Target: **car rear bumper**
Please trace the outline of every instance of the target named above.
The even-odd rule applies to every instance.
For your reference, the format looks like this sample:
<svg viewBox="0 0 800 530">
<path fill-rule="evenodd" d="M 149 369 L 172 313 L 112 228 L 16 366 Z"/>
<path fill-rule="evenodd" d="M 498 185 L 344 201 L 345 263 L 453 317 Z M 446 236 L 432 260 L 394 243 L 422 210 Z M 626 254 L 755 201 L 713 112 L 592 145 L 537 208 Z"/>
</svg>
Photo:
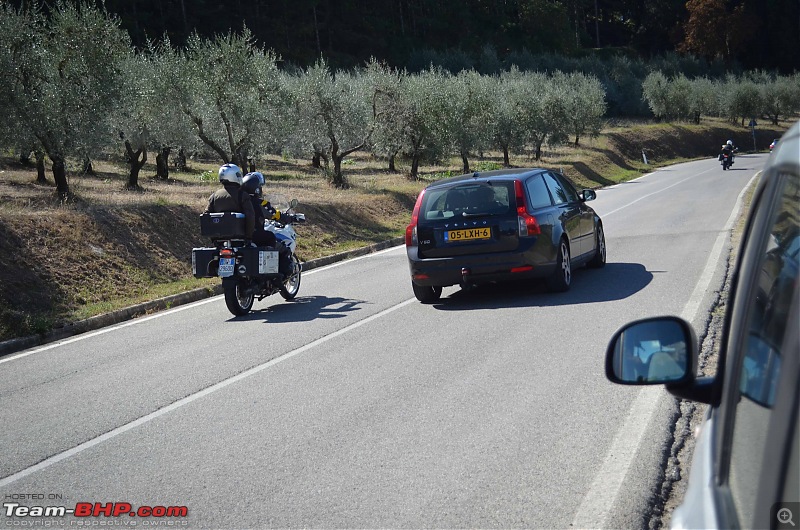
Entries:
<svg viewBox="0 0 800 530">
<path fill-rule="evenodd" d="M 445 286 L 461 284 L 473 284 L 520 279 L 541 278 L 551 275 L 555 268 L 555 263 L 547 263 L 542 260 L 533 259 L 536 254 L 519 252 L 497 253 L 439 258 L 419 258 L 416 247 L 406 247 L 412 281 L 419 286 Z"/>
</svg>

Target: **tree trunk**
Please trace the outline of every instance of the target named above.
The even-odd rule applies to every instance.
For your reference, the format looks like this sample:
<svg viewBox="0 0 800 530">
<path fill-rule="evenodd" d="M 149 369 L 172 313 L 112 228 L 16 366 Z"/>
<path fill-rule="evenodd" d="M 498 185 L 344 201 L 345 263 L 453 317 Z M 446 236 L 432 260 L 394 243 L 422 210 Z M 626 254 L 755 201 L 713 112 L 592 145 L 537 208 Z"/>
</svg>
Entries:
<svg viewBox="0 0 800 530">
<path fill-rule="evenodd" d="M 509 149 L 508 145 L 503 145 L 503 149 L 504 167 L 510 167 L 510 164 Z"/>
<path fill-rule="evenodd" d="M 321 167 L 321 158 L 319 153 L 315 153 L 312 158 L 312 167 L 318 169 L 322 168 Z"/>
<path fill-rule="evenodd" d="M 251 173 L 256 171 L 256 167 L 255 162 L 253 158 L 248 158 L 248 172 L 252 172 Z"/>
<path fill-rule="evenodd" d="M 59 202 L 64 203 L 69 202 L 71 195 L 66 174 L 65 163 L 63 157 L 56 155 L 55 156 L 51 154 L 50 156 L 52 163 L 52 171 L 56 185 Z"/>
<path fill-rule="evenodd" d="M 183 148 L 180 148 L 177 157 L 175 165 L 176 167 L 176 171 L 185 171 L 187 168 L 187 164 L 185 152 Z"/>
<path fill-rule="evenodd" d="M 23 150 L 20 154 L 19 156 L 19 160 L 20 164 L 27 166 L 29 166 L 31 162 L 31 160 L 30 151 Z"/>
<path fill-rule="evenodd" d="M 470 172 L 469 162 L 468 161 L 466 153 L 462 151 L 460 154 L 462 159 L 463 169 L 463 173 L 466 174 Z"/>
<path fill-rule="evenodd" d="M 88 156 L 84 157 L 83 168 L 83 173 L 85 174 L 92 175 L 96 175 L 90 158 Z"/>
<path fill-rule="evenodd" d="M 142 147 L 135 151 L 133 149 L 129 141 L 125 140 L 125 144 L 126 152 L 130 166 L 129 178 L 125 188 L 129 190 L 140 190 L 141 188 L 138 183 L 138 176 L 141 169 L 144 165 L 147 159 L 147 153 L 146 148 Z"/>
<path fill-rule="evenodd" d="M 171 150 L 171 148 L 167 146 L 163 146 L 156 156 L 156 175 L 158 179 L 165 180 L 169 180 L 169 170 L 168 161 Z"/>
<path fill-rule="evenodd" d="M 420 156 L 417 152 L 412 155 L 412 161 L 411 168 L 410 179 L 414 181 L 419 181 L 419 172 L 418 174 Z"/>
<path fill-rule="evenodd" d="M 333 170 L 333 174 L 331 176 L 331 181 L 334 186 L 339 189 L 348 189 L 349 185 L 342 172 L 341 166 L 343 161 L 344 155 L 337 154 L 332 156 L 334 166 Z"/>
<path fill-rule="evenodd" d="M 535 156 L 535 160 L 539 161 L 541 158 L 542 151 L 541 147 L 543 142 L 541 141 L 537 141 L 536 143 Z"/>
<path fill-rule="evenodd" d="M 47 184 L 46 176 L 45 171 L 45 164 L 44 160 L 45 156 L 44 152 L 38 150 L 34 152 L 36 159 L 37 178 L 36 181 L 39 184 Z"/>
<path fill-rule="evenodd" d="M 397 172 L 395 163 L 396 153 L 392 153 L 389 157 L 388 169 L 393 172 Z"/>
</svg>

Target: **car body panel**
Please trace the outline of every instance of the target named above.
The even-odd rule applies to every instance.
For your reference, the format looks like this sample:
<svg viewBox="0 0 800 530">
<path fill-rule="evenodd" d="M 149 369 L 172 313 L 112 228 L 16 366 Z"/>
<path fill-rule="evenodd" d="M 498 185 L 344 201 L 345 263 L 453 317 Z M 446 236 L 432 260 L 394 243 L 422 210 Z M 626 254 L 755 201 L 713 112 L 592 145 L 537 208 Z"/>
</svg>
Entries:
<svg viewBox="0 0 800 530">
<path fill-rule="evenodd" d="M 720 524 L 715 507 L 713 483 L 715 458 L 713 441 L 714 437 L 715 425 L 712 409 L 709 408 L 695 444 L 690 473 L 690 480 L 684 497 L 685 501 L 672 512 L 670 524 L 673 529 L 720 528 Z"/>
</svg>

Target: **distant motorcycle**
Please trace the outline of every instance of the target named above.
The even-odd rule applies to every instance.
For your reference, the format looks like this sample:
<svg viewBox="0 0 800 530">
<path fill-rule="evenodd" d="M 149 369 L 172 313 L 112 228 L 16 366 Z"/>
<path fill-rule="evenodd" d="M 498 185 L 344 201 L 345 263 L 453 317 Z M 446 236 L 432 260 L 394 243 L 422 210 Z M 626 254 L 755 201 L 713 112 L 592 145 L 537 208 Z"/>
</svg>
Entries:
<svg viewBox="0 0 800 530">
<path fill-rule="evenodd" d="M 275 247 L 256 246 L 246 241 L 244 214 L 227 212 L 223 213 L 208 213 L 201 215 L 201 235 L 211 238 L 214 247 L 194 248 L 192 252 L 192 265 L 193 275 L 198 278 L 221 277 L 226 305 L 233 315 L 242 316 L 250 311 L 256 298 L 260 300 L 278 292 L 286 301 L 295 298 L 299 290 L 302 270 L 302 265 L 295 252 L 298 239 L 293 224 L 305 222 L 304 214 L 292 212 L 298 201 L 293 198 L 288 209 L 280 214 L 280 220 L 265 220 L 265 229 L 275 233 L 277 243 Z M 279 273 L 279 262 L 282 258 L 289 261 L 289 269 L 286 275 Z"/>
<path fill-rule="evenodd" d="M 726 170 L 730 168 L 733 162 L 732 161 L 732 154 L 728 153 L 722 153 L 720 156 L 721 163 L 723 170 Z"/>
<path fill-rule="evenodd" d="M 725 150 L 721 152 L 719 156 L 719 160 L 721 163 L 723 170 L 729 169 L 733 165 L 734 153 L 739 150 L 734 149 L 732 150 Z"/>
</svg>

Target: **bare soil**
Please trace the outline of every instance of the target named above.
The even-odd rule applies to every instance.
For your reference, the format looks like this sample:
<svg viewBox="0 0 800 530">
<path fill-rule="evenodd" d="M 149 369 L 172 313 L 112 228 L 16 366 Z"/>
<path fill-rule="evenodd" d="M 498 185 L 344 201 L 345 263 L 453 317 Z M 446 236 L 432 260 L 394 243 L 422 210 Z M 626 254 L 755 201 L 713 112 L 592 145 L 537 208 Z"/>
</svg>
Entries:
<svg viewBox="0 0 800 530">
<path fill-rule="evenodd" d="M 155 168 L 147 164 L 140 175 L 141 191 L 126 191 L 127 169 L 123 162 L 114 159 L 93 161 L 96 175 L 69 173 L 74 200 L 64 206 L 58 203 L 53 184 L 37 185 L 35 169 L 8 157 L 0 159 L 0 340 L 38 333 L 114 309 L 210 284 L 210 280 L 195 280 L 191 275 L 191 249 L 208 244 L 199 234 L 198 218 L 210 193 L 218 186 L 215 176 L 216 163 L 191 161 L 189 172 L 172 172 L 168 181 L 154 178 Z M 305 261 L 398 236 L 403 233 L 419 190 L 439 177 L 461 173 L 460 160 L 436 167 L 425 167 L 421 182 L 407 180 L 408 166 L 391 173 L 384 162 L 356 152 L 343 168 L 352 188 L 343 191 L 329 186 L 323 173 L 305 160 L 286 160 L 274 157 L 258 161 L 259 168 L 267 177 L 266 193 L 300 200 L 299 210 L 307 215 L 308 223 L 299 227 L 298 255 Z M 627 180 L 662 165 L 679 160 L 716 156 L 721 143 L 730 138 L 745 150 L 753 149 L 750 130 L 716 120 L 701 125 L 627 124 L 607 128 L 599 138 L 582 140 L 580 147 L 568 146 L 549 149 L 538 163 L 527 156 L 511 160 L 516 167 L 542 166 L 563 171 L 577 186 L 596 188 Z M 757 130 L 758 149 L 765 150 L 791 123 Z M 479 169 L 499 168 L 503 159 L 497 152 L 469 162 Z M 646 154 L 649 165 L 643 164 L 642 151 Z"/>
</svg>

